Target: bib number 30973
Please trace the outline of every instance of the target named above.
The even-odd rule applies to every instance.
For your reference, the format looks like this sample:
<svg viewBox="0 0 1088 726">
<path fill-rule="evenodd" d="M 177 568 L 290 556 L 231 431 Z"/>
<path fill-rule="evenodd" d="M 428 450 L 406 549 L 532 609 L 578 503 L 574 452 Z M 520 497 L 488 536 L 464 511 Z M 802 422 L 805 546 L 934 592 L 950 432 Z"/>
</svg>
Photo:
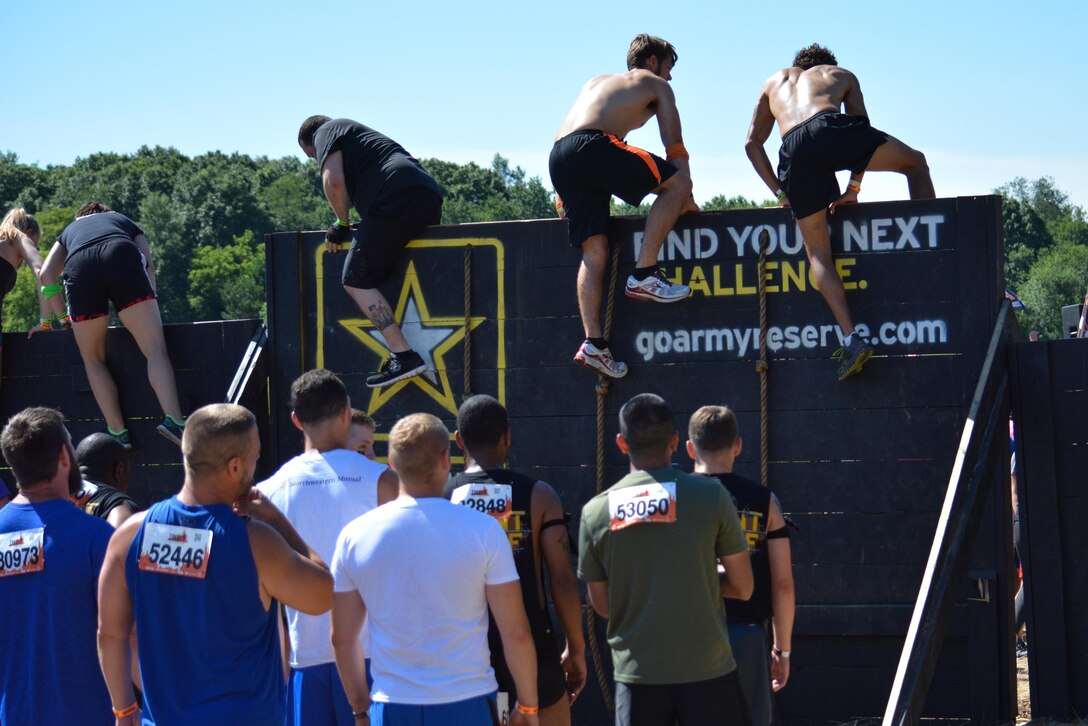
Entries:
<svg viewBox="0 0 1088 726">
<path fill-rule="evenodd" d="M 44 570 L 44 528 L 7 533 L 0 535 L 0 577 L 26 574 Z"/>
<path fill-rule="evenodd" d="M 500 520 L 506 520 L 512 512 L 512 486 L 508 484 L 486 483 L 482 484 L 466 484 L 456 488 L 451 495 L 451 502 L 473 508 L 480 512 L 490 515 Z"/>
<path fill-rule="evenodd" d="M 156 523 L 150 523 L 145 526 L 138 564 L 140 570 L 165 574 L 203 579 L 206 575 L 210 554 L 213 533 L 208 530 Z"/>
<path fill-rule="evenodd" d="M 622 489 L 609 491 L 608 499 L 611 531 L 617 531 L 636 524 L 651 523 L 676 523 L 676 482 L 652 482 L 647 485 L 628 487 Z"/>
</svg>

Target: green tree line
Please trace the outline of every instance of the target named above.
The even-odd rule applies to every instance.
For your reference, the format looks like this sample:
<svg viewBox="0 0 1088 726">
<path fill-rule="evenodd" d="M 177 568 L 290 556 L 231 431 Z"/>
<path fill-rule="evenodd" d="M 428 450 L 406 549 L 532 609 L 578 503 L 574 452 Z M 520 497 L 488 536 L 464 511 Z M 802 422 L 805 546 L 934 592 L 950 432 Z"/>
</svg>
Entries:
<svg viewBox="0 0 1088 726">
<path fill-rule="evenodd" d="M 132 154 L 96 153 L 67 165 L 40 166 L 21 163 L 14 152 L 0 152 L 0 213 L 18 204 L 36 214 L 43 228 L 41 248 L 43 257 L 81 203 L 98 200 L 133 218 L 144 230 L 155 255 L 162 312 L 166 322 L 264 316 L 264 234 L 276 231 L 325 229 L 332 216 L 321 190 L 320 173 L 314 161 L 289 157 L 277 159 L 213 152 L 189 158 L 173 148 L 144 147 Z M 1029 311 L 1020 314 L 1021 327 L 1040 330 L 1046 338 L 1062 337 L 1060 306 L 1081 302 L 1088 286 L 1088 222 L 1082 208 L 1073 204 L 1048 176 L 1031 181 L 1020 177 L 994 191 L 1002 196 L 1007 283 L 1020 294 Z M 446 197 L 442 218 L 444 224 L 554 217 L 553 194 L 542 182 L 496 153 L 489 167 L 426 158 L 421 162 L 438 181 Z M 4 301 L 3 330 L 26 330 L 36 322 L 38 309 L 31 272 L 25 266 L 19 270 L 17 285 Z M 701 206 L 706 211 L 773 206 L 775 201 L 717 195 Z M 649 203 L 635 207 L 613 201 L 613 214 L 646 214 Z"/>
<path fill-rule="evenodd" d="M 1020 297 L 1028 309 L 1017 314 L 1024 335 L 1031 329 L 1039 330 L 1043 339 L 1060 339 L 1067 335 L 1062 328 L 1061 311 L 1062 306 L 1082 303 L 1088 290 L 1088 221 L 1083 208 L 1070 202 L 1067 194 L 1056 187 L 1052 178 L 1044 177 L 1031 181 L 1020 177 L 994 191 L 1003 197 L 1002 207 L 1006 282 Z"/>
<path fill-rule="evenodd" d="M 22 206 L 36 215 L 43 229 L 41 251 L 44 258 L 60 231 L 72 220 L 76 209 L 88 200 L 98 200 L 134 219 L 143 229 L 155 256 L 161 309 L 165 322 L 260 317 L 265 313 L 264 234 L 276 231 L 326 229 L 333 216 L 322 192 L 317 163 L 288 156 L 280 159 L 213 152 L 190 158 L 173 148 L 143 147 L 133 154 L 97 153 L 67 165 L 40 167 L 20 162 L 14 152 L 0 153 L 0 214 L 13 206 Z M 443 224 L 554 217 L 552 194 L 539 180 L 497 154 L 489 167 L 430 159 L 421 160 L 447 195 L 442 217 Z M 28 330 L 37 320 L 38 307 L 31 270 L 21 267 L 16 286 L 4 301 L 3 330 Z"/>
</svg>

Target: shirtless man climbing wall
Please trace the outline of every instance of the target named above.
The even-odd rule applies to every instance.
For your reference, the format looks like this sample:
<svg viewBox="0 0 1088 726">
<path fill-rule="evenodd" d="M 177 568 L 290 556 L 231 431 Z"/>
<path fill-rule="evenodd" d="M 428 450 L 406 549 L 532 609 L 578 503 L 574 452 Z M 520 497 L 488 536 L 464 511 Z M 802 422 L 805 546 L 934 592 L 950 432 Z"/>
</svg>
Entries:
<svg viewBox="0 0 1088 726">
<path fill-rule="evenodd" d="M 579 307 L 586 338 L 574 357 L 574 361 L 616 379 L 627 375 L 627 364 L 614 360 L 602 330 L 600 314 L 604 272 L 608 257 L 607 226 L 613 194 L 636 207 L 649 192 L 658 195 L 647 218 L 644 239 L 634 271 L 626 282 L 626 296 L 669 304 L 691 295 L 690 287 L 669 282 L 657 267 L 658 251 L 680 214 L 696 211 L 687 153 L 682 142 L 680 118 L 669 82 L 678 55 L 672 45 L 661 39 L 643 34 L 633 40 L 627 55 L 628 73 L 593 77 L 583 87 L 557 135 L 550 158 L 550 172 L 560 214 L 568 220 L 570 245 L 582 248 L 583 258 L 578 277 Z M 624 137 L 656 115 L 667 160 L 625 143 Z"/>
<path fill-rule="evenodd" d="M 746 151 L 755 169 L 783 207 L 790 207 L 801 232 L 815 280 L 845 337 L 843 348 L 835 356 L 840 357 L 839 380 L 858 372 L 873 353 L 873 348 L 856 334 L 844 291 L 832 258 L 827 217 L 838 205 L 857 202 L 864 171 L 895 171 L 906 175 L 911 199 L 934 198 L 935 192 L 924 154 L 870 125 L 856 75 L 838 65 L 835 57 L 827 48 L 814 44 L 798 52 L 791 67 L 775 72 L 764 84 L 747 134 Z M 777 120 L 782 139 L 777 177 L 763 146 Z M 840 195 L 835 171 L 850 169 L 852 175 L 846 193 Z"/>
</svg>

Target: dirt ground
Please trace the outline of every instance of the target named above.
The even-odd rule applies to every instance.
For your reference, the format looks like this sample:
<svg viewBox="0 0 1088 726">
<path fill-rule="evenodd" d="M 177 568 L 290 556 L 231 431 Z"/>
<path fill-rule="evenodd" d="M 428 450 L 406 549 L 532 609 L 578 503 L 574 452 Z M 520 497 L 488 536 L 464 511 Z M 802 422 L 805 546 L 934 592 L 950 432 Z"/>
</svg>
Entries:
<svg viewBox="0 0 1088 726">
<path fill-rule="evenodd" d="M 1030 723 L 1031 717 L 1030 699 L 1028 669 L 1028 660 L 1026 654 L 1017 657 L 1017 694 L 1018 714 L 1017 723 Z"/>
</svg>

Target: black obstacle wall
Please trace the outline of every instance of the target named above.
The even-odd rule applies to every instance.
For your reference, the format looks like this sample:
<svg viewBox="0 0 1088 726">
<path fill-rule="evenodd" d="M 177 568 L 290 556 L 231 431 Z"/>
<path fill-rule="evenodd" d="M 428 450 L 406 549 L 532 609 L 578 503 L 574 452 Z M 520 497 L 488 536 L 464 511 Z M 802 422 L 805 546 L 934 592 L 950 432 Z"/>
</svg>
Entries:
<svg viewBox="0 0 1088 726">
<path fill-rule="evenodd" d="M 88 383 L 86 373 L 71 332 L 55 331 L 27 339 L 25 333 L 4 333 L 3 358 L 3 380 L 0 386 L 0 415 L 5 422 L 15 413 L 29 406 L 47 406 L 57 408 L 65 415 L 74 443 L 93 432 L 106 430 Z M 130 492 L 142 507 L 178 492 L 184 478 L 179 447 L 154 432 L 163 415 L 147 379 L 146 361 L 129 333 L 122 328 L 111 328 L 107 333 L 107 363 L 119 389 L 120 403 L 133 439 L 133 466 Z M 239 320 L 164 326 L 165 338 L 175 370 L 182 410 L 187 413 L 202 405 L 226 400 L 227 390 L 254 334 L 263 324 L 258 320 Z M 252 378 L 242 402 L 257 414 L 263 440 L 268 443 L 267 373 L 260 369 Z M 14 489 L 14 478 L 6 467 L 0 470 L 5 481 Z"/>
<path fill-rule="evenodd" d="M 689 215 L 679 221 L 660 255 L 667 274 L 694 287 L 693 298 L 671 306 L 617 298 L 612 351 L 632 368 L 606 398 L 605 440 L 614 440 L 618 408 L 634 394 L 652 390 L 672 403 L 682 432 L 692 411 L 706 403 L 727 403 L 737 411 L 746 445 L 737 472 L 758 478 L 759 427 L 757 249 L 761 229 L 771 235 L 767 270 L 769 317 L 769 482 L 801 528 L 793 540 L 798 606 L 792 678 L 779 699 L 784 716 L 797 723 L 882 715 L 964 420 L 1003 291 L 999 201 L 996 196 L 862 205 L 840 210 L 832 220 L 833 247 L 856 320 L 877 344 L 877 356 L 857 378 L 838 384 L 830 354 L 840 345 L 834 321 L 810 279 L 802 244 L 787 210 L 767 209 Z M 569 248 L 563 221 L 543 220 L 434 227 L 413 244 L 385 292 L 410 341 L 436 363 L 435 379 L 404 382 L 382 392 L 366 390 L 363 379 L 385 356 L 372 328 L 338 284 L 344 254 L 326 254 L 320 233 L 286 233 L 268 236 L 269 315 L 274 351 L 271 381 L 275 456 L 282 461 L 302 446 L 287 420 L 286 401 L 289 382 L 303 370 L 323 365 L 345 377 L 355 405 L 370 410 L 385 433 L 398 417 L 413 411 L 431 411 L 452 427 L 464 391 L 465 255 L 471 255 L 471 392 L 494 394 L 510 408 L 514 438 L 511 465 L 553 483 L 574 518 L 595 490 L 595 376 L 570 363 L 582 336 L 574 289 L 580 253 Z M 1012 715 L 1012 638 L 1001 634 L 1009 618 L 1008 513 L 995 499 L 990 505 L 925 710 L 935 718 L 997 720 Z M 611 224 L 610 238 L 621 247 L 620 285 L 632 269 L 644 225 L 643 218 L 619 218 Z M 587 693 L 576 707 L 576 723 L 607 722 L 599 694 Z M 610 484 L 627 471 L 621 452 L 608 444 L 605 479 Z M 685 469 L 692 465 L 680 451 L 674 460 Z"/>
<path fill-rule="evenodd" d="M 1021 548 L 1027 603 L 1027 629 L 1033 717 L 1066 721 L 1088 714 L 1088 620 L 1082 615 L 1088 604 L 1088 533 L 1083 524 L 1088 516 L 1088 372 L 1088 340 L 1067 340 L 1017 344 L 1012 354 L 1013 413 L 1016 426 L 1017 480 L 1020 507 Z"/>
</svg>

